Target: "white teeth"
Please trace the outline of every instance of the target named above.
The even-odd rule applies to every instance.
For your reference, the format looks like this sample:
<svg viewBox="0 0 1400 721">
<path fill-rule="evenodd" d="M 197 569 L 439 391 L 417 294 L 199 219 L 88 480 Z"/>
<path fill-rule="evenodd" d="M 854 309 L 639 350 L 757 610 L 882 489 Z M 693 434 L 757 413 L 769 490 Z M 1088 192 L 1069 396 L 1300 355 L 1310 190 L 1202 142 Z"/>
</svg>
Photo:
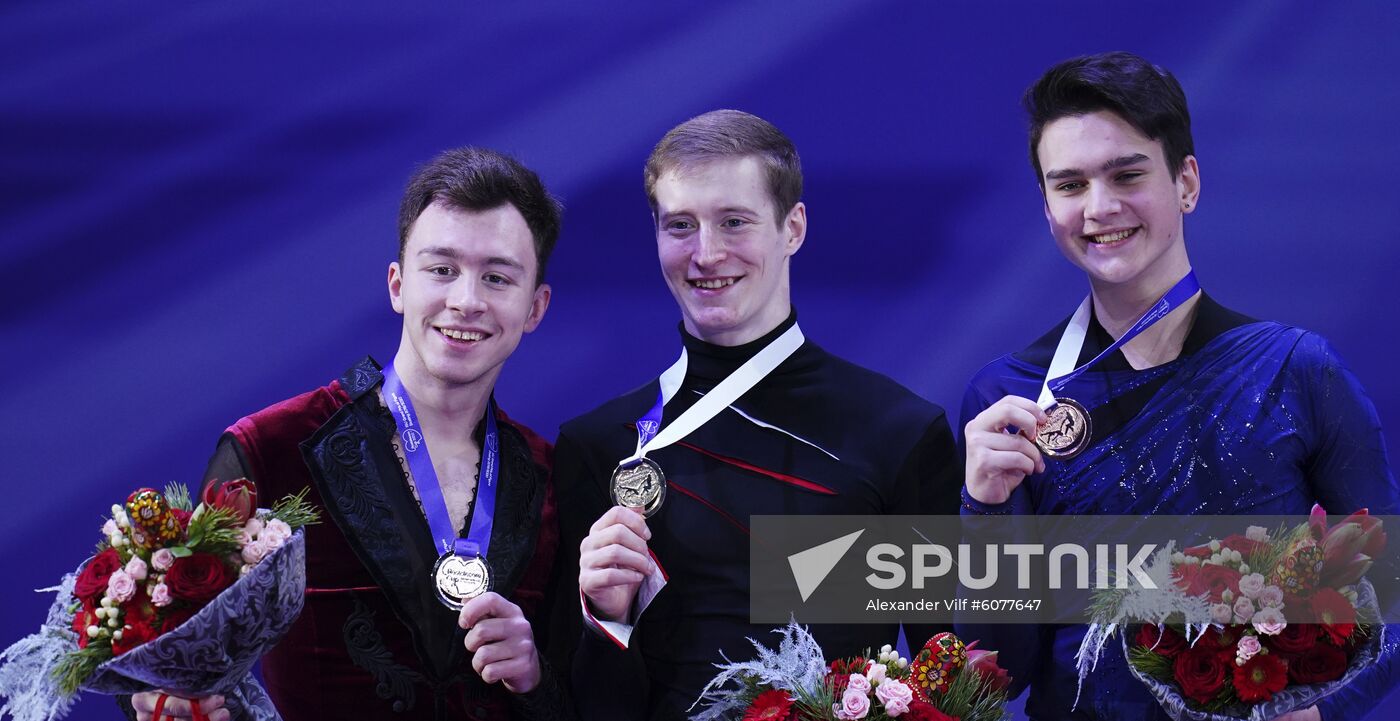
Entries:
<svg viewBox="0 0 1400 721">
<path fill-rule="evenodd" d="M 457 340 L 470 341 L 478 341 L 485 338 L 485 334 L 477 332 L 456 330 L 447 328 L 438 328 L 439 332 L 446 336 Z"/>
<path fill-rule="evenodd" d="M 726 279 L 700 280 L 693 280 L 689 282 L 696 287 L 704 289 L 716 289 L 733 285 L 737 280 L 733 278 Z"/>
<path fill-rule="evenodd" d="M 1091 242 L 1099 244 L 1107 244 L 1117 242 L 1127 238 L 1135 232 L 1137 228 L 1133 228 L 1106 234 L 1088 236 Z"/>
</svg>

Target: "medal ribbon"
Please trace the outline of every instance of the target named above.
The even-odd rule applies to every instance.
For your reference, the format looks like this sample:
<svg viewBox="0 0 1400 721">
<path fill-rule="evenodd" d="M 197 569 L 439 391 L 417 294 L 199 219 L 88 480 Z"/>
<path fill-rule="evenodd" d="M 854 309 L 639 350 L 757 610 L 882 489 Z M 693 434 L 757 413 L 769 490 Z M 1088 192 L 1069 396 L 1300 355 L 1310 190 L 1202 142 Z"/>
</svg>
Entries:
<svg viewBox="0 0 1400 721">
<path fill-rule="evenodd" d="M 637 421 L 638 441 L 635 453 L 620 463 L 624 466 L 645 457 L 648 452 L 666 447 L 682 439 L 711 419 L 758 383 L 795 352 L 806 340 L 799 327 L 795 324 L 733 372 L 659 433 L 664 406 L 679 390 L 688 366 L 688 356 L 684 348 L 678 360 L 659 377 L 658 397 L 653 407 Z"/>
<path fill-rule="evenodd" d="M 1191 270 L 1155 303 L 1118 339 L 1098 355 L 1083 365 L 1072 369 L 1074 363 L 1082 350 L 1091 315 L 1093 294 L 1087 295 L 1070 320 L 1060 340 L 1050 365 L 1037 402 L 1040 407 L 1047 410 L 1056 404 L 1056 394 L 1080 375 L 1176 309 L 1202 289 L 1193 269 Z"/>
<path fill-rule="evenodd" d="M 463 557 L 487 556 L 493 525 L 499 470 L 499 454 L 495 404 L 493 398 L 488 400 L 486 412 L 486 427 L 476 494 L 476 505 L 466 538 L 457 537 L 456 527 L 450 517 L 426 443 L 409 395 L 404 388 L 392 363 L 384 372 L 383 392 L 396 422 L 406 458 L 436 545 L 440 545 L 440 553 L 450 552 Z"/>
</svg>

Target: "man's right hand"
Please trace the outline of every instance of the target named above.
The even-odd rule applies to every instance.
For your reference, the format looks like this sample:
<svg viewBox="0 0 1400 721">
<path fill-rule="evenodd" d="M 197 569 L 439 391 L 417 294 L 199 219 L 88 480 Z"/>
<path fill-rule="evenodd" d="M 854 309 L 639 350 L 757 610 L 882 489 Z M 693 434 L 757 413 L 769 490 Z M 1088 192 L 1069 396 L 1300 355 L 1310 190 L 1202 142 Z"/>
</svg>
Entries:
<svg viewBox="0 0 1400 721">
<path fill-rule="evenodd" d="M 593 524 L 588 535 L 580 545 L 580 564 L 579 585 L 592 607 L 595 617 L 609 621 L 624 621 L 643 580 L 656 569 L 647 546 L 651 534 L 641 511 L 615 505 Z"/>
<path fill-rule="evenodd" d="M 1008 395 L 987 408 L 966 425 L 964 437 L 966 448 L 965 482 L 969 496 L 983 504 L 1003 504 L 1027 475 L 1045 471 L 1045 464 L 1038 447 L 1033 443 L 1039 425 L 1047 421 L 1046 414 L 1034 401 L 1018 396 Z M 1012 425 L 1020 432 L 1014 435 L 1006 432 Z"/>
<path fill-rule="evenodd" d="M 137 714 L 138 721 L 152 721 L 161 696 L 166 696 L 161 713 L 160 719 L 193 719 L 192 701 L 158 692 L 146 692 L 132 695 L 132 705 Z M 195 700 L 208 721 L 229 721 L 230 713 L 224 706 L 225 700 L 223 696 L 216 695 Z"/>
</svg>

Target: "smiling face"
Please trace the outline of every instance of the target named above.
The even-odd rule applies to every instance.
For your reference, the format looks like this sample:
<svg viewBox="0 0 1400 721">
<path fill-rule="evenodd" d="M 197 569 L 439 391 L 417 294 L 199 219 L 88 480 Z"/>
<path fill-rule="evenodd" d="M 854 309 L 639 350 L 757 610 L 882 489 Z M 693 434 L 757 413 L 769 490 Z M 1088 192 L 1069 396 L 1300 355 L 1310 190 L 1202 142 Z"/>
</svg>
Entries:
<svg viewBox="0 0 1400 721">
<path fill-rule="evenodd" d="M 390 263 L 388 281 L 391 304 L 403 317 L 403 330 L 395 366 L 407 384 L 418 392 L 481 383 L 493 386 L 503 364 L 517 346 L 523 334 L 535 330 L 549 305 L 550 286 L 536 286 L 536 257 L 531 233 L 519 211 L 511 204 L 480 212 L 459 210 L 434 202 L 415 221 L 405 247 L 403 262 Z"/>
<path fill-rule="evenodd" d="M 655 189 L 658 254 L 664 277 L 682 312 L 684 327 L 693 336 L 718 345 L 735 346 L 758 339 L 781 324 L 790 314 L 789 258 L 796 253 L 805 238 L 806 220 L 804 204 L 798 203 L 779 220 L 768 190 L 766 172 L 757 157 L 745 156 L 712 160 L 698 165 L 667 170 L 656 180 Z"/>
<path fill-rule="evenodd" d="M 1195 158 L 1188 155 L 1175 179 L 1171 178 L 1161 142 L 1149 139 L 1115 113 L 1100 110 L 1086 115 L 1062 117 L 1046 125 L 1037 150 L 1040 163 L 1047 221 L 1063 255 L 1088 274 L 1095 289 L 1130 288 L 1146 293 L 1160 293 L 1184 276 L 1190 266 L 1183 238 L 1183 214 L 1194 210 L 1199 192 L 1199 174 Z"/>
</svg>

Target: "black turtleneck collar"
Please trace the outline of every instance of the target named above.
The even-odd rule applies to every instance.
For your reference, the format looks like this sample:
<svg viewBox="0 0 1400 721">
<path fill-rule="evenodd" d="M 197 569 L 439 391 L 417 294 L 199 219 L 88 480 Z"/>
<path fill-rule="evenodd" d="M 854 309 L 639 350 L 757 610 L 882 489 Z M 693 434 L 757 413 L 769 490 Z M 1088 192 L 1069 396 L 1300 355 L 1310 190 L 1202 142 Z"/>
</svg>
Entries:
<svg viewBox="0 0 1400 721">
<path fill-rule="evenodd" d="M 724 378 L 797 323 L 797 315 L 795 307 L 786 319 L 771 331 L 757 339 L 739 346 L 721 346 L 704 341 L 688 333 L 683 322 L 678 326 L 683 345 L 688 354 L 688 364 L 687 375 L 716 380 Z"/>
</svg>

